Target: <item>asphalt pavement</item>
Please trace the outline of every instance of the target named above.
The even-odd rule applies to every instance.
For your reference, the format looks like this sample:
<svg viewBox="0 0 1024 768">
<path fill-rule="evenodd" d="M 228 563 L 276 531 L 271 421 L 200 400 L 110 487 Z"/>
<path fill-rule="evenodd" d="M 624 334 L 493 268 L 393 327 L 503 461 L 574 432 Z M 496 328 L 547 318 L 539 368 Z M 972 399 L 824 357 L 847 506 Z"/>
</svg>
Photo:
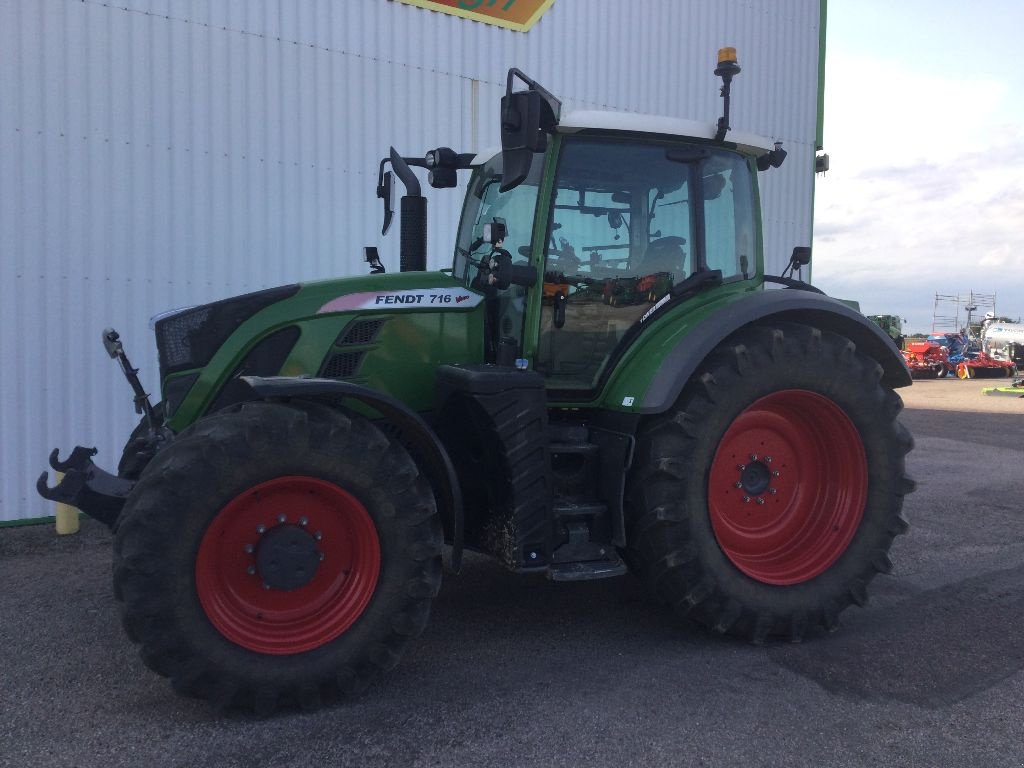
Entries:
<svg viewBox="0 0 1024 768">
<path fill-rule="evenodd" d="M 57 538 L 51 526 L 0 529 L 0 766 L 244 766 L 248 768 L 299 766 L 856 766 L 1024 766 L 1024 398 L 982 396 L 988 381 L 921 381 L 905 392 L 904 420 L 918 443 L 908 462 L 920 488 L 904 505 L 912 529 L 893 546 L 894 573 L 872 582 L 868 607 L 845 612 L 839 632 L 815 634 L 802 643 L 755 646 L 717 636 L 675 617 L 632 577 L 576 584 L 512 575 L 487 559 L 471 555 L 461 576 L 447 576 L 424 636 L 413 642 L 400 665 L 357 699 L 315 713 L 283 712 L 269 718 L 217 713 L 204 703 L 176 696 L 166 681 L 146 669 L 121 629 L 110 583 L 111 538 L 104 528 L 87 520 L 78 535 Z"/>
</svg>

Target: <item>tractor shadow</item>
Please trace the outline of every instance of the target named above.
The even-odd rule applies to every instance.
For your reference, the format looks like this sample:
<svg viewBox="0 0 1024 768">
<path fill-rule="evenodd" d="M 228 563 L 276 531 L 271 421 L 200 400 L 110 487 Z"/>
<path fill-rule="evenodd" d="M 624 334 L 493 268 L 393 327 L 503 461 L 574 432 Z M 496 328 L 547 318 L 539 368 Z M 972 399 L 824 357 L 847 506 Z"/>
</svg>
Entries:
<svg viewBox="0 0 1024 768">
<path fill-rule="evenodd" d="M 930 709 L 946 708 L 995 686 L 1024 669 L 1024 636 L 1020 631 L 1020 618 L 1024 613 L 1024 566 L 977 575 L 956 583 L 916 593 L 892 606 L 854 613 L 837 634 L 802 646 L 775 646 L 770 649 L 769 658 L 777 664 L 813 682 L 832 694 L 855 700 L 898 701 Z"/>
</svg>

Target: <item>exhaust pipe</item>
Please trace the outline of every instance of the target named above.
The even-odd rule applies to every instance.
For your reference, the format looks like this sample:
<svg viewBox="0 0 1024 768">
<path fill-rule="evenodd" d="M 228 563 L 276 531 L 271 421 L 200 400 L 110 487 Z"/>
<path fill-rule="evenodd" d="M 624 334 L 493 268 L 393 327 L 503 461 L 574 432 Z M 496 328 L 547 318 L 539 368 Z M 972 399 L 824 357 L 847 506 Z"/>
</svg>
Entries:
<svg viewBox="0 0 1024 768">
<path fill-rule="evenodd" d="M 406 187 L 406 194 L 401 198 L 400 205 L 401 220 L 400 225 L 400 271 L 426 271 L 427 235 L 427 200 L 422 195 L 419 181 L 403 158 L 391 146 L 390 157 L 393 170 Z"/>
</svg>

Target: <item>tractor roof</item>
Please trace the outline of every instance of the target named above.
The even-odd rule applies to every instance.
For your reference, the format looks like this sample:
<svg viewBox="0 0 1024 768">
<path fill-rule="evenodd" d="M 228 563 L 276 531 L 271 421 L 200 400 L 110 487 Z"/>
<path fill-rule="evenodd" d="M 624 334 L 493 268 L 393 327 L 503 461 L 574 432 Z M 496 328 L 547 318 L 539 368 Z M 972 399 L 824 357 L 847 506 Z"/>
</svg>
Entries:
<svg viewBox="0 0 1024 768">
<path fill-rule="evenodd" d="M 573 110 L 561 117 L 557 130 L 564 133 L 574 133 L 586 130 L 601 130 L 662 135 L 710 140 L 714 138 L 717 128 L 715 124 L 685 119 L 627 112 L 587 110 Z M 731 130 L 726 135 L 725 141 L 737 145 L 740 150 L 748 154 L 760 155 L 773 148 L 774 142 L 770 139 L 748 133 Z"/>
<path fill-rule="evenodd" d="M 685 119 L 628 112 L 589 110 L 572 110 L 561 116 L 556 131 L 562 133 L 577 133 L 585 131 L 613 131 L 707 140 L 713 140 L 717 129 L 715 124 Z M 772 149 L 774 145 L 773 139 L 745 132 L 729 130 L 724 142 L 734 144 L 744 154 L 759 156 Z M 487 148 L 474 158 L 473 165 L 480 165 L 501 152 L 500 148 Z"/>
</svg>

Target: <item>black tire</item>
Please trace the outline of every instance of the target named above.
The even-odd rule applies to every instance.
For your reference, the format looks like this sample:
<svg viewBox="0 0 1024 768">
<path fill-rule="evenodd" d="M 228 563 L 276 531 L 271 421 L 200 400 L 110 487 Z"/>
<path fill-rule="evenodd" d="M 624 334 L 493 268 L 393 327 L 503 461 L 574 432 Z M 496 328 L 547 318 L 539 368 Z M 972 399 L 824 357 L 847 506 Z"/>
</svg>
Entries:
<svg viewBox="0 0 1024 768">
<path fill-rule="evenodd" d="M 649 421 L 639 433 L 636 458 L 627 486 L 628 561 L 660 596 L 682 613 L 710 627 L 759 642 L 780 634 L 796 642 L 814 625 L 836 629 L 840 612 L 853 603 L 866 604 L 866 587 L 876 573 L 892 570 L 888 553 L 894 537 L 908 528 L 901 514 L 903 496 L 915 487 L 905 473 L 905 456 L 914 442 L 896 418 L 903 405 L 897 393 L 880 386 L 880 367 L 845 338 L 802 325 L 781 322 L 773 327 L 755 327 L 741 332 L 712 353 L 684 391 L 675 409 Z M 764 547 L 765 536 L 773 536 L 774 550 Z M 811 505 L 806 492 L 823 494 Z M 775 446 L 775 464 L 767 452 Z"/>
<path fill-rule="evenodd" d="M 265 715 L 280 705 L 309 709 L 363 689 L 376 675 L 396 665 L 407 642 L 423 631 L 440 584 L 442 533 L 432 492 L 403 446 L 365 419 L 314 403 L 294 401 L 287 403 L 250 403 L 197 422 L 154 458 L 127 501 L 115 539 L 115 593 L 121 598 L 123 625 L 147 666 L 170 679 L 176 691 L 209 700 L 221 708 L 242 707 Z M 288 561 L 283 577 L 269 553 L 280 543 L 289 544 L 296 540 L 304 561 Z"/>
</svg>

